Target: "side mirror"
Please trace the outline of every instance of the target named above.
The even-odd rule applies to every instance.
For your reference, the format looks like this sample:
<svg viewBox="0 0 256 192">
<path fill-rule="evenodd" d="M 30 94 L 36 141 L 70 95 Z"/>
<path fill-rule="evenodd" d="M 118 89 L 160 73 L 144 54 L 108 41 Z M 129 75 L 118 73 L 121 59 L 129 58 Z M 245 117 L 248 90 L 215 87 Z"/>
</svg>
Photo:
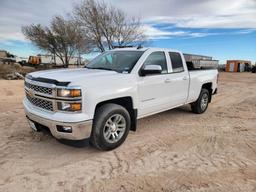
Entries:
<svg viewBox="0 0 256 192">
<path fill-rule="evenodd" d="M 143 67 L 140 72 L 141 76 L 144 76 L 154 74 L 161 74 L 162 70 L 162 67 L 159 65 L 147 65 Z"/>
</svg>

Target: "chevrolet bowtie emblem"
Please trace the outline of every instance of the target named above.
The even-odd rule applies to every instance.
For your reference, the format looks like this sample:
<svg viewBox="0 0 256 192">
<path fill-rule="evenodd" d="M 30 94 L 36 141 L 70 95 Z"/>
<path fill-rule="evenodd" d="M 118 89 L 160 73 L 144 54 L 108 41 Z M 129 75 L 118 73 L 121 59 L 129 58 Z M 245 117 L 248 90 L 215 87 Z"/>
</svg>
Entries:
<svg viewBox="0 0 256 192">
<path fill-rule="evenodd" d="M 28 91 L 28 95 L 31 97 L 34 97 L 34 93 L 33 90 L 29 89 Z"/>
</svg>

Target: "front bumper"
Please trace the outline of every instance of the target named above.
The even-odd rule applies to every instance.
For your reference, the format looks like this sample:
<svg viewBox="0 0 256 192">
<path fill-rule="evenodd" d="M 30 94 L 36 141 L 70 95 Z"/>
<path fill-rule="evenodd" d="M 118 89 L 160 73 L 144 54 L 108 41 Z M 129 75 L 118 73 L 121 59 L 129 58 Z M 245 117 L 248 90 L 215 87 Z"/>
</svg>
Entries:
<svg viewBox="0 0 256 192">
<path fill-rule="evenodd" d="M 57 121 L 41 117 L 37 115 L 33 114 L 33 113 L 25 104 L 24 111 L 25 109 L 25 113 L 28 119 L 36 124 L 42 125 L 48 128 L 53 136 L 58 139 L 76 140 L 80 140 L 85 139 L 90 137 L 92 128 L 92 120 L 88 120 L 75 122 L 67 122 Z M 60 126 L 67 126 L 72 127 L 72 132 L 70 133 L 65 132 L 61 132 L 57 130 L 57 125 Z"/>
</svg>

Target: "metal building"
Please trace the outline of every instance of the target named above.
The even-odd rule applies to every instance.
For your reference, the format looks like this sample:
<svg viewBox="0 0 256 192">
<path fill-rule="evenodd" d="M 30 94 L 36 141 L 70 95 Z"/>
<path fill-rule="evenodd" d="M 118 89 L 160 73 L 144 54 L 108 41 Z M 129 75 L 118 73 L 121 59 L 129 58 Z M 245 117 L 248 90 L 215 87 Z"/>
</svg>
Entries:
<svg viewBox="0 0 256 192">
<path fill-rule="evenodd" d="M 251 67 L 251 61 L 241 60 L 227 60 L 226 67 L 225 71 L 228 72 L 240 72 L 249 71 L 249 70 Z"/>
</svg>

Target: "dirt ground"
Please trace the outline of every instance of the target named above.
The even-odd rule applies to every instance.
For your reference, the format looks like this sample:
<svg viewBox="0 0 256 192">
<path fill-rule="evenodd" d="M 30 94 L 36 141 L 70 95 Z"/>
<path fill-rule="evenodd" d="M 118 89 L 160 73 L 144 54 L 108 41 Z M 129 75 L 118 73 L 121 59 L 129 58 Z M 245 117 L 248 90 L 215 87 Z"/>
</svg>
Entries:
<svg viewBox="0 0 256 192">
<path fill-rule="evenodd" d="M 108 152 L 100 152 L 91 147 L 74 148 L 60 143 L 50 136 L 40 133 L 33 133 L 29 128 L 23 112 L 22 99 L 24 95 L 23 86 L 23 81 L 0 81 L 0 191 L 6 192 L 25 191 L 73 191 L 104 191 L 108 192 L 127 191 L 201 191 L 214 192 L 219 191 L 236 192 L 256 191 L 256 75 L 249 73 L 220 73 L 219 94 L 215 96 L 206 113 L 201 115 L 191 113 L 188 106 L 172 110 L 140 120 L 137 132 L 130 132 L 126 142 L 118 149 Z"/>
</svg>

